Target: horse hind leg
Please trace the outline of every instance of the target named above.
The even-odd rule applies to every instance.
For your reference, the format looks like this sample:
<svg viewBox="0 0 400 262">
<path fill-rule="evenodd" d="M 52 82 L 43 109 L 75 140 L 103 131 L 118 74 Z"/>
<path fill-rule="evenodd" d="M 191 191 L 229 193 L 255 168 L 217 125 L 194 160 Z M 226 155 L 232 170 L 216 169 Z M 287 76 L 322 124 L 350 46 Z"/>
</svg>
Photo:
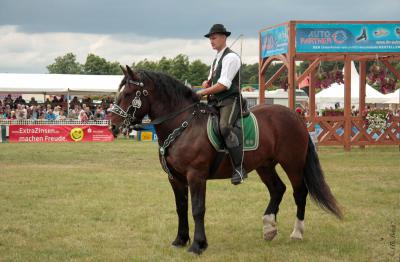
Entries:
<svg viewBox="0 0 400 262">
<path fill-rule="evenodd" d="M 290 236 L 291 239 L 297 239 L 302 240 L 304 232 L 304 226 L 305 210 L 308 191 L 303 177 L 303 173 L 300 168 L 298 169 L 294 169 L 285 168 L 285 165 L 281 165 L 287 174 L 293 188 L 293 195 L 297 208 L 296 218 L 293 231 Z"/>
<path fill-rule="evenodd" d="M 304 182 L 302 179 L 302 182 L 298 187 L 293 187 L 294 191 L 293 195 L 297 206 L 297 211 L 296 218 L 293 231 L 290 236 L 291 239 L 297 239 L 301 240 L 303 239 L 304 229 L 304 225 L 305 209 L 308 190 Z"/>
<path fill-rule="evenodd" d="M 261 167 L 256 169 L 261 179 L 267 187 L 269 191 L 270 195 L 270 200 L 268 205 L 264 213 L 263 220 L 263 236 L 265 240 L 270 241 L 277 235 L 277 223 L 276 221 L 280 203 L 286 189 L 285 184 L 281 180 L 276 172 L 275 167 L 275 163 L 274 165 L 270 165 Z"/>
</svg>

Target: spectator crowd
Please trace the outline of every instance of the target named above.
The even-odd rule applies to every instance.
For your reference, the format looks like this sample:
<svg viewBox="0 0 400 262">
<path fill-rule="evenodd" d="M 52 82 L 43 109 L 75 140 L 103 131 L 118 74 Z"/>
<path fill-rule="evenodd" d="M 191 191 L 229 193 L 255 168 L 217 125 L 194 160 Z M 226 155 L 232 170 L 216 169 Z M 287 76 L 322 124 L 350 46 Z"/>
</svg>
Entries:
<svg viewBox="0 0 400 262">
<path fill-rule="evenodd" d="M 62 94 L 60 97 L 54 96 L 51 100 L 48 97 L 44 103 L 38 103 L 33 96 L 30 101 L 27 102 L 20 96 L 13 100 L 11 94 L 10 94 L 3 99 L 5 100 L 0 100 L 0 119 L 9 119 L 24 120 L 28 119 L 33 120 L 45 120 L 49 121 L 66 120 L 78 120 L 84 122 L 91 120 L 108 120 L 111 116 L 111 109 L 113 104 L 113 100 L 111 97 L 103 98 L 100 103 L 94 103 L 90 97 L 85 97 L 80 100 L 76 96 L 71 100 L 68 109 L 68 103 L 66 98 Z"/>
</svg>

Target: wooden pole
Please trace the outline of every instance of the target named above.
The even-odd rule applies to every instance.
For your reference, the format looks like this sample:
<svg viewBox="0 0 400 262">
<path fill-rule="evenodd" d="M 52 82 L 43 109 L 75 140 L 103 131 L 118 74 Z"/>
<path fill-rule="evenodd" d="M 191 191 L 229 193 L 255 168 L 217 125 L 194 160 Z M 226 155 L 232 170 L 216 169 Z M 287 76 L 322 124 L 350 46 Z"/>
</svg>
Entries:
<svg viewBox="0 0 400 262">
<path fill-rule="evenodd" d="M 288 78 L 288 85 L 289 83 L 288 92 L 288 107 L 293 110 L 295 109 L 295 84 L 296 80 L 295 75 L 295 24 L 292 20 L 289 23 L 289 36 L 288 45 L 289 43 L 288 52 L 289 59 Z"/>
<path fill-rule="evenodd" d="M 265 83 L 265 87 L 267 88 L 271 86 L 275 80 L 277 80 L 286 69 L 286 66 L 283 64 L 273 76 Z"/>
<path fill-rule="evenodd" d="M 315 98 L 315 81 L 315 70 L 313 70 L 312 72 L 311 70 L 309 77 L 310 81 L 309 82 L 309 113 L 310 121 L 312 124 L 310 131 L 315 131 L 315 127 L 314 122 L 316 109 Z"/>
<path fill-rule="evenodd" d="M 344 93 L 344 148 L 346 151 L 350 151 L 351 147 L 350 143 L 351 127 L 351 61 L 350 59 L 347 55 L 345 58 L 344 84 L 345 88 Z"/>
<path fill-rule="evenodd" d="M 357 117 L 360 118 L 362 118 L 363 112 L 365 109 L 366 89 L 366 62 L 365 60 L 363 61 L 359 61 L 359 113 Z M 361 149 L 365 149 L 365 145 L 360 145 L 360 147 Z"/>
<path fill-rule="evenodd" d="M 262 49 L 261 33 L 259 33 L 259 76 L 258 74 L 259 80 L 259 104 L 264 104 L 265 102 L 265 71 L 267 70 L 262 71 L 263 66 Z"/>
<path fill-rule="evenodd" d="M 362 116 L 362 113 L 365 109 L 366 88 L 366 61 L 359 61 L 359 77 L 360 75 L 359 82 L 359 116 Z"/>
</svg>

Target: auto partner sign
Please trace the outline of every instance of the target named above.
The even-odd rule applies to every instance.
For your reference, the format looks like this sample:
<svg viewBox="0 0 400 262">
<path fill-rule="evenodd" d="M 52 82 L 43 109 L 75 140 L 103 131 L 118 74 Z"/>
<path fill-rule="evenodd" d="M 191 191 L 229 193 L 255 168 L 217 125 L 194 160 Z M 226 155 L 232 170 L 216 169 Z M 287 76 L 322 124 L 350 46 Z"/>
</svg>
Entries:
<svg viewBox="0 0 400 262">
<path fill-rule="evenodd" d="M 296 25 L 296 52 L 400 52 L 400 24 L 392 23 L 386 23 L 350 24 L 311 24 L 301 23 Z"/>
<path fill-rule="evenodd" d="M 9 125 L 9 141 L 12 142 L 75 142 L 98 141 L 113 141 L 114 137 L 108 128 L 108 126 L 86 125 L 66 125 L 62 126 L 54 125 Z"/>
<path fill-rule="evenodd" d="M 268 29 L 260 33 L 261 41 L 261 57 L 263 58 L 268 57 L 274 55 L 287 53 L 288 49 L 288 27 L 287 25 L 283 25 L 281 26 L 280 26 Z"/>
</svg>

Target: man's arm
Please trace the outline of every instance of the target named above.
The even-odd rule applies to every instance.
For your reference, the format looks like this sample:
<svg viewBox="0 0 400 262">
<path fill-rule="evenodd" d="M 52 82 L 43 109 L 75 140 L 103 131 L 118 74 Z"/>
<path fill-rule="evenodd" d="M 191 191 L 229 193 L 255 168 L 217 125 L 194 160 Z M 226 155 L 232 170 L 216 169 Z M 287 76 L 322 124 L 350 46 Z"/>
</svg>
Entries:
<svg viewBox="0 0 400 262">
<path fill-rule="evenodd" d="M 203 89 L 196 93 L 201 96 L 212 94 L 215 94 L 223 91 L 227 89 L 228 88 L 219 82 L 214 85 L 208 88 Z"/>
<path fill-rule="evenodd" d="M 224 57 L 222 63 L 222 69 L 220 77 L 218 80 L 218 82 L 214 85 L 208 88 L 200 90 L 198 94 L 202 96 L 203 95 L 215 94 L 226 90 L 230 88 L 233 79 L 237 72 L 239 71 L 240 67 L 240 58 L 235 54 L 231 53 Z M 205 86 L 203 85 L 203 87 L 207 87 Z"/>
</svg>

